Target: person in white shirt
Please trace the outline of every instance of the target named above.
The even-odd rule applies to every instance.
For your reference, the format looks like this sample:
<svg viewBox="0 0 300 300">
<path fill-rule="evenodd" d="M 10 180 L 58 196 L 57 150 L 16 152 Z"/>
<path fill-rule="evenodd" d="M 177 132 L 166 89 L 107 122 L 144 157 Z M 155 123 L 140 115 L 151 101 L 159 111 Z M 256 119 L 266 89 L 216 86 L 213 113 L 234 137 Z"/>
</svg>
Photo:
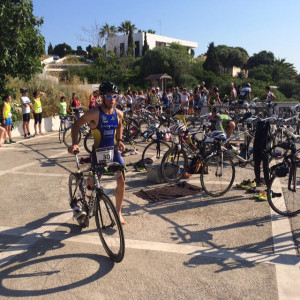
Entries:
<svg viewBox="0 0 300 300">
<path fill-rule="evenodd" d="M 181 108 L 183 109 L 185 116 L 188 112 L 188 108 L 189 98 L 189 93 L 187 92 L 187 88 L 184 88 L 182 93 L 181 94 L 181 100 L 180 98 Z"/>
<path fill-rule="evenodd" d="M 20 91 L 22 94 L 20 100 L 22 108 L 23 118 L 23 126 L 24 138 L 31 138 L 29 125 L 30 119 L 30 109 L 34 109 L 32 104 L 29 98 L 28 97 L 28 90 L 25 88 L 21 88 Z"/>
</svg>

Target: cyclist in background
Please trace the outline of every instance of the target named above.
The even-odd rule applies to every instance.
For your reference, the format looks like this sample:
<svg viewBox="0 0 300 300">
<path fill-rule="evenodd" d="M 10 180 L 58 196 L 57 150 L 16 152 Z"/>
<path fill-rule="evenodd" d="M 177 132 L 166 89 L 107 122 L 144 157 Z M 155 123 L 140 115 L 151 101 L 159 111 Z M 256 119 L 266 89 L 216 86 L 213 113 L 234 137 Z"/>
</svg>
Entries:
<svg viewBox="0 0 300 300">
<path fill-rule="evenodd" d="M 231 117 L 225 114 L 217 114 L 217 110 L 216 107 L 213 107 L 212 110 L 211 120 L 215 122 L 215 128 L 216 130 L 226 132 L 227 138 L 230 138 L 231 135 L 234 131 L 236 126 L 234 121 L 231 118 Z"/>
<path fill-rule="evenodd" d="M 207 100 L 208 110 L 211 111 L 212 111 L 212 106 L 217 103 L 220 104 L 221 104 L 221 101 L 219 96 L 219 92 L 217 87 L 212 87 L 210 90 L 209 94 L 208 95 Z"/>
<path fill-rule="evenodd" d="M 59 108 L 59 113 L 60 119 L 62 119 L 64 125 L 62 129 L 63 130 L 65 130 L 66 126 L 66 121 L 67 109 L 67 105 L 66 101 L 65 96 L 61 96 L 60 101 L 57 105 L 55 106 Z"/>
<path fill-rule="evenodd" d="M 269 105 L 272 101 L 272 100 L 276 100 L 276 98 L 275 94 L 271 92 L 270 87 L 271 86 L 267 86 L 265 87 L 266 95 L 266 100 Z"/>
<path fill-rule="evenodd" d="M 249 103 L 251 102 L 251 85 L 250 83 L 246 83 L 246 85 L 241 89 L 238 100 L 238 104 L 241 105 L 246 101 Z"/>
<path fill-rule="evenodd" d="M 118 88 L 113 82 L 105 82 L 100 85 L 99 90 L 103 97 L 103 101 L 101 105 L 87 112 L 72 125 L 72 145 L 69 147 L 68 152 L 74 154 L 75 150 L 79 151 L 80 149 L 78 145 L 78 136 L 79 128 L 85 124 L 90 122 L 90 125 L 94 139 L 94 144 L 92 154 L 92 165 L 97 164 L 97 157 L 96 150 L 102 152 L 109 151 L 109 155 L 113 156 L 113 161 L 125 166 L 125 164 L 120 152 L 118 150 L 122 152 L 126 149 L 122 138 L 123 130 L 123 126 L 122 122 L 123 116 L 123 112 L 115 108 L 118 95 Z M 117 182 L 117 186 L 115 191 L 116 207 L 121 223 L 124 225 L 126 222 L 123 218 L 121 211 L 122 206 L 125 195 L 125 170 L 119 171 L 114 174 Z M 76 207 L 74 209 L 74 217 L 78 220 L 82 218 L 86 214 L 80 208 Z M 87 183 L 87 190 L 91 191 L 93 184 L 93 178 L 88 178 Z M 112 148 L 109 150 L 106 148 Z"/>
</svg>

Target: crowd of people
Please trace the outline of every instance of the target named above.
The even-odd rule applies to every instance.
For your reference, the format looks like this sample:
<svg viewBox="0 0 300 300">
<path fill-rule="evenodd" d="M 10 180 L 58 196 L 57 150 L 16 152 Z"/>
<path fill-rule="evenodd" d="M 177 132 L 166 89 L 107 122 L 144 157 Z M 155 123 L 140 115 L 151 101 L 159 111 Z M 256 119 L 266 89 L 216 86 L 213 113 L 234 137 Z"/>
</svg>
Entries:
<svg viewBox="0 0 300 300">
<path fill-rule="evenodd" d="M 221 104 L 227 101 L 230 103 L 235 102 L 242 105 L 245 101 L 250 103 L 252 99 L 251 92 L 251 86 L 248 82 L 243 86 L 239 86 L 235 87 L 233 82 L 230 83 L 230 92 L 229 97 L 220 98 L 218 87 L 214 86 L 207 90 L 204 81 L 192 90 L 182 87 L 177 87 L 169 88 L 165 91 L 161 92 L 158 87 L 144 90 L 131 90 L 130 85 L 125 92 L 119 89 L 116 101 L 116 108 L 122 111 L 126 109 L 133 111 L 137 111 L 150 105 L 157 108 L 158 112 L 161 105 L 165 108 L 172 107 L 175 111 L 182 110 L 186 116 L 195 112 L 201 112 L 201 108 L 206 104 L 210 113 L 215 104 Z M 23 133 L 26 139 L 43 133 L 42 130 L 42 105 L 41 100 L 46 94 L 40 91 L 34 91 L 32 101 L 28 96 L 28 90 L 25 88 L 20 88 L 21 95 L 20 101 L 22 109 Z M 12 125 L 11 95 L 5 95 L 3 98 L 4 102 L 2 109 L 2 122 L 0 122 L 0 148 L 4 144 L 10 144 L 15 142 L 11 137 Z M 103 96 L 98 90 L 94 90 L 89 98 L 89 110 L 98 106 L 103 102 Z M 81 104 L 75 92 L 73 93 L 69 105 L 69 109 L 74 112 L 76 118 L 80 118 Z M 59 103 L 56 105 L 61 116 L 66 116 L 68 109 L 65 96 L 62 96 Z M 276 99 L 269 86 L 266 86 L 266 101 L 270 102 Z M 34 133 L 30 134 L 30 120 L 31 112 L 33 112 L 34 122 Z"/>
</svg>

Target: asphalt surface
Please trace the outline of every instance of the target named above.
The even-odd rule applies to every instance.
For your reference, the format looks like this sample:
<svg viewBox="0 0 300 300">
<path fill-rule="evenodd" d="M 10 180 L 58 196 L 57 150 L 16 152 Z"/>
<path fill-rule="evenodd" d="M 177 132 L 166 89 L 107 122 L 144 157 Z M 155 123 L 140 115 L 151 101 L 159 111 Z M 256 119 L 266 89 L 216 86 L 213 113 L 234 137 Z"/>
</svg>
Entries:
<svg viewBox="0 0 300 300">
<path fill-rule="evenodd" d="M 58 133 L 51 133 L 26 140 L 18 138 L 18 143 L 0 148 L 0 199 L 1 207 L 0 230 L 0 298 L 57 299 L 253 299 L 300 299 L 300 259 L 299 255 L 300 227 L 299 216 L 290 219 L 276 215 L 265 201 L 256 201 L 245 191 L 233 188 L 221 198 L 210 198 L 202 192 L 195 196 L 188 196 L 155 203 L 151 203 L 136 196 L 134 192 L 165 186 L 147 182 L 147 173 L 137 173 L 131 165 L 140 159 L 144 143 L 136 144 L 140 154 L 125 157 L 128 167 L 125 199 L 123 209 L 124 217 L 128 223 L 124 228 L 126 250 L 124 260 L 118 264 L 113 263 L 104 251 L 96 230 L 95 222 L 91 220 L 90 227 L 81 231 L 72 217 L 68 204 L 68 175 L 76 169 L 74 157 L 68 154 L 64 145 L 58 143 Z M 253 179 L 253 168 L 236 168 L 236 183 L 246 179 Z M 113 195 L 115 184 L 112 177 L 104 176 L 103 185 L 108 194 Z M 194 175 L 188 182 L 200 187 L 199 175 Z"/>
</svg>

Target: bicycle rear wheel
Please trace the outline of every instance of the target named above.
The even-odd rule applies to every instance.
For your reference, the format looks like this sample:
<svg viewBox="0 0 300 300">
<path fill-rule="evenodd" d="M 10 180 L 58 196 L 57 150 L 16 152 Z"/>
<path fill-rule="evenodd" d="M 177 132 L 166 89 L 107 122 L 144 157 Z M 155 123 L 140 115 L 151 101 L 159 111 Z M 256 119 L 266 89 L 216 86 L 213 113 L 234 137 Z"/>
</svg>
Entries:
<svg viewBox="0 0 300 300">
<path fill-rule="evenodd" d="M 227 155 L 223 155 L 223 160 L 220 154 L 216 154 L 211 156 L 206 159 L 200 176 L 201 185 L 205 192 L 210 196 L 214 197 L 218 197 L 224 195 L 231 187 L 234 181 L 235 177 L 235 169 L 234 164 L 231 158 Z"/>
<path fill-rule="evenodd" d="M 182 149 L 177 146 L 171 148 L 167 151 L 163 157 L 160 168 L 161 168 L 161 173 L 164 180 L 169 183 L 175 183 L 182 179 L 186 172 L 187 172 L 188 162 L 188 158 L 186 152 Z"/>
<path fill-rule="evenodd" d="M 72 144 L 71 129 L 71 127 L 67 127 L 69 128 L 66 128 L 63 134 L 63 141 L 65 145 L 69 148 Z M 80 143 L 81 139 L 81 133 L 79 130 L 78 137 L 78 144 Z"/>
<path fill-rule="evenodd" d="M 152 142 L 148 145 L 145 148 L 142 155 L 142 163 L 144 167 L 146 167 L 150 165 L 160 165 L 163 157 L 166 152 L 170 149 L 170 145 L 166 142 L 162 141 L 156 141 Z"/>
<path fill-rule="evenodd" d="M 96 211 L 95 219 L 98 232 L 101 241 L 106 252 L 111 259 L 115 262 L 120 262 L 123 260 L 125 252 L 125 243 L 123 231 L 117 212 L 112 202 L 106 194 L 102 193 L 101 195 L 97 195 L 96 204 Z"/>
<path fill-rule="evenodd" d="M 284 177 L 279 177 L 273 176 L 270 181 L 267 191 L 268 198 L 268 202 L 272 209 L 276 212 L 281 215 L 288 216 L 292 216 L 296 215 L 300 213 L 300 168 L 294 167 L 294 171 L 290 169 L 290 174 Z M 291 176 L 291 183 L 289 186 L 289 176 Z"/>
</svg>

